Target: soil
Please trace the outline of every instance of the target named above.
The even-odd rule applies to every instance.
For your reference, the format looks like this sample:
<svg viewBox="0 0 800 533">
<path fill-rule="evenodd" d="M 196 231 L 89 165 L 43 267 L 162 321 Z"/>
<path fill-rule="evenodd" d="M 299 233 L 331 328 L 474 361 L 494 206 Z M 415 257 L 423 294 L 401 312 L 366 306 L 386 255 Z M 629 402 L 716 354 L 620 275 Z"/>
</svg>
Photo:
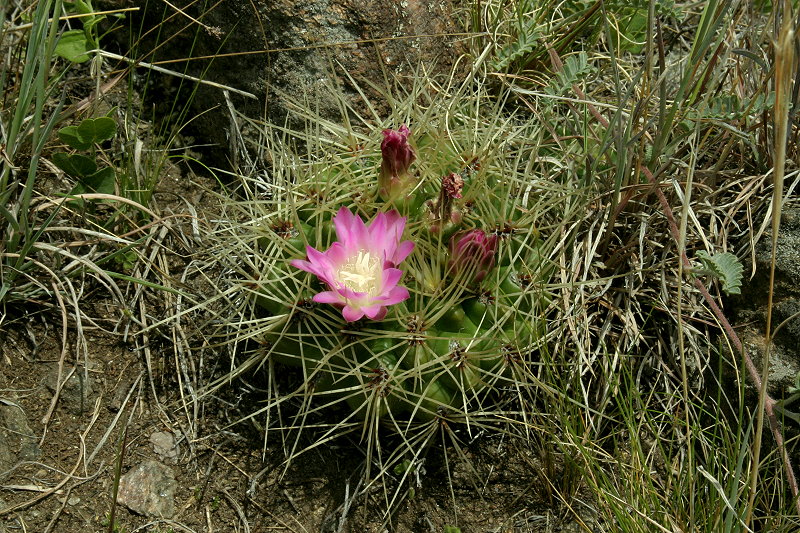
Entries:
<svg viewBox="0 0 800 533">
<path fill-rule="evenodd" d="M 60 308 L 52 305 L 16 308 L 7 319 L 1 340 L 0 410 L 0 532 L 169 531 L 213 532 L 236 531 L 263 532 L 271 531 L 322 532 L 402 531 L 441 532 L 448 524 L 464 531 L 587 531 L 597 525 L 590 509 L 576 502 L 591 501 L 583 495 L 565 505 L 555 494 L 575 494 L 578 485 L 555 452 L 544 453 L 546 437 L 536 436 L 529 440 L 485 432 L 471 436 L 459 428 L 459 450 L 438 440 L 428 448 L 422 467 L 406 486 L 398 487 L 398 476 L 391 475 L 364 491 L 365 450 L 357 435 L 344 436 L 309 451 L 287 464 L 283 441 L 275 434 L 266 443 L 257 417 L 235 424 L 264 405 L 265 394 L 257 385 L 259 376 L 248 376 L 193 405 L 186 390 L 201 383 L 187 383 L 187 374 L 209 380 L 225 371 L 228 357 L 221 349 L 189 354 L 189 374 L 168 333 L 141 335 L 116 300 L 96 283 L 88 283 L 81 304 L 84 317 L 79 324 L 69 315 L 64 330 Z M 190 184 L 187 169 L 172 168 L 163 176 L 154 200 L 159 212 L 185 221 L 201 212 L 199 224 L 207 224 L 214 211 L 213 182 L 193 176 Z M 112 499 L 120 475 L 120 493 L 142 488 L 125 486 L 125 473 L 154 460 L 175 477 L 173 502 L 166 490 L 150 497 L 163 507 L 135 512 Z M 162 248 L 174 276 L 196 251 L 175 245 Z M 170 313 L 156 293 L 146 300 L 153 321 Z M 391 517 L 385 517 L 386 499 L 398 491 L 402 496 Z M 182 222 L 171 227 L 174 232 L 191 235 L 192 222 Z M 333 419 L 340 414 L 332 412 L 322 415 Z"/>
</svg>

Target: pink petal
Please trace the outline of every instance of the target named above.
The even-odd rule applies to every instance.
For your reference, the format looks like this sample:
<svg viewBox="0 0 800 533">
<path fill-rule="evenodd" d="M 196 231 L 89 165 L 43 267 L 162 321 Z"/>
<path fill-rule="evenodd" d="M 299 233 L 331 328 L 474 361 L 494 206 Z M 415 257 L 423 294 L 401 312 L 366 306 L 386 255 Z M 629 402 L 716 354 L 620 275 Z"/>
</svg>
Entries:
<svg viewBox="0 0 800 533">
<path fill-rule="evenodd" d="M 401 270 L 394 268 L 383 269 L 383 280 L 381 290 L 381 294 L 389 293 L 387 292 L 396 286 L 402 276 L 403 272 Z"/>
<path fill-rule="evenodd" d="M 309 262 L 314 266 L 326 268 L 330 268 L 330 262 L 325 253 L 317 251 L 317 250 L 310 246 L 306 246 L 306 250 Z"/>
<path fill-rule="evenodd" d="M 334 242 L 331 246 L 325 253 L 331 265 L 335 269 L 341 267 L 341 265 L 345 264 L 349 258 L 347 251 L 339 242 Z"/>
<path fill-rule="evenodd" d="M 358 216 L 353 214 L 346 208 L 342 206 L 333 220 L 337 235 L 339 241 L 349 253 L 363 249 L 367 249 L 369 244 L 369 233 L 362 219 Z"/>
<path fill-rule="evenodd" d="M 386 306 L 378 305 L 373 305 L 371 306 L 362 307 L 360 311 L 363 311 L 364 315 L 373 320 L 382 320 L 385 316 L 387 312 Z"/>
<path fill-rule="evenodd" d="M 318 303 L 339 304 L 343 304 L 344 302 L 342 296 L 338 292 L 332 291 L 326 291 L 315 294 L 312 298 L 312 300 Z"/>
<path fill-rule="evenodd" d="M 289 262 L 292 266 L 310 273 L 316 276 L 320 279 L 327 283 L 328 283 L 331 278 L 331 274 L 319 265 L 311 263 L 307 261 L 301 260 L 293 260 Z"/>
<path fill-rule="evenodd" d="M 364 316 L 364 311 L 360 308 L 354 308 L 346 304 L 342 311 L 344 317 L 346 321 L 351 322 L 357 321 Z"/>
<path fill-rule="evenodd" d="M 349 235 L 354 215 L 347 208 L 342 206 L 333 218 L 336 234 L 340 241 L 345 239 L 345 237 Z"/>
<path fill-rule="evenodd" d="M 410 297 L 410 295 L 407 288 L 400 286 L 396 286 L 389 291 L 387 295 L 380 298 L 381 304 L 385 306 L 395 304 L 404 301 Z"/>
<path fill-rule="evenodd" d="M 314 268 L 310 263 L 304 260 L 296 259 L 290 261 L 290 265 L 294 267 L 311 273 L 315 273 Z"/>
<path fill-rule="evenodd" d="M 367 297 L 367 293 L 363 292 L 358 292 L 340 284 L 338 284 L 342 286 L 337 287 L 337 292 L 345 298 L 350 301 L 362 301 Z"/>
<path fill-rule="evenodd" d="M 399 244 L 396 250 L 392 259 L 392 262 L 396 265 L 403 261 L 413 250 L 415 247 L 415 243 L 411 241 L 404 241 Z"/>
</svg>

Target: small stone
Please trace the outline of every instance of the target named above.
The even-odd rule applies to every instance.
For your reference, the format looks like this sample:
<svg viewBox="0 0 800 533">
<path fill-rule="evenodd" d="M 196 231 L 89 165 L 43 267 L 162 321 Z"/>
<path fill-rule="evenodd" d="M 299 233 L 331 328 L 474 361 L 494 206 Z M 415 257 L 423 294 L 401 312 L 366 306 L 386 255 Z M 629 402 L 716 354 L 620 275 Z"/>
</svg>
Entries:
<svg viewBox="0 0 800 533">
<path fill-rule="evenodd" d="M 175 437 L 173 433 L 164 431 L 165 432 L 156 432 L 151 435 L 149 439 L 153 445 L 155 453 L 163 460 L 170 462 L 173 464 L 177 463 L 178 457 L 178 450 Z"/>
<path fill-rule="evenodd" d="M 81 501 L 80 497 L 76 496 L 71 496 L 67 502 L 69 506 L 74 506 L 78 505 Z"/>
<path fill-rule="evenodd" d="M 25 413 L 19 406 L 12 402 L 2 402 L 0 406 L 0 473 L 7 471 L 20 461 L 32 461 L 38 459 L 41 453 L 36 436 L 31 431 Z"/>
<path fill-rule="evenodd" d="M 70 376 L 62 384 L 59 394 L 59 403 L 68 410 L 71 414 L 81 415 L 91 410 L 92 406 L 92 399 L 94 392 L 94 380 L 91 370 L 97 367 L 97 363 L 90 362 L 89 365 L 90 372 L 85 372 L 84 367 L 78 367 L 74 369 L 68 368 L 63 369 L 62 381 L 66 376 Z M 53 365 L 52 369 L 47 377 L 46 384 L 49 390 L 55 394 L 59 378 L 57 365 Z"/>
<path fill-rule="evenodd" d="M 174 497 L 176 486 L 175 476 L 171 468 L 156 461 L 151 460 L 137 465 L 120 478 L 117 502 L 136 513 L 153 517 L 170 518 L 175 514 Z"/>
</svg>

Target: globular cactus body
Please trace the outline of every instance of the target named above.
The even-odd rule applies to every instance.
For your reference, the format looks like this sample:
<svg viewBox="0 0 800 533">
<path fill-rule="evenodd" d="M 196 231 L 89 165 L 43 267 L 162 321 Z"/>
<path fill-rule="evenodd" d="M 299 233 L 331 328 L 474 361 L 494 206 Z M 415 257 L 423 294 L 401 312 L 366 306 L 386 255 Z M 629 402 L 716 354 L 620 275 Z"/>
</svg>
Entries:
<svg viewBox="0 0 800 533">
<path fill-rule="evenodd" d="M 319 171 L 314 179 L 298 184 L 299 197 L 277 205 L 271 223 L 257 240 L 259 253 L 274 252 L 268 268 L 254 276 L 256 289 L 251 290 L 259 315 L 269 324 L 263 333 L 264 355 L 279 365 L 300 369 L 308 391 L 327 403 L 338 401 L 360 419 L 390 419 L 424 423 L 439 417 L 468 416 L 472 407 L 483 408 L 495 390 L 525 378 L 528 355 L 544 335 L 544 310 L 549 304 L 544 287 L 545 253 L 529 209 L 504 203 L 496 210 L 494 198 L 509 198 L 510 192 L 500 190 L 504 181 L 472 162 L 466 180 L 446 167 L 441 175 L 420 183 L 408 165 L 419 159 L 406 143 L 410 134 L 407 128 L 399 135 L 387 135 L 397 161 L 381 164 L 381 186 L 355 188 L 347 180 L 370 165 L 348 163 Z M 361 217 L 373 221 L 366 226 Z"/>
</svg>

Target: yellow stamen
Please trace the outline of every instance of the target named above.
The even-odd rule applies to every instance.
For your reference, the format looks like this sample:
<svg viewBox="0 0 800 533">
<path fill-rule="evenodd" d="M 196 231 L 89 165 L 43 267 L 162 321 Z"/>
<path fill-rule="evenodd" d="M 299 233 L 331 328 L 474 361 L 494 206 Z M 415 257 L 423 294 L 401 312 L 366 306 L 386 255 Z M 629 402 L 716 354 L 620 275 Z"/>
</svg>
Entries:
<svg viewBox="0 0 800 533">
<path fill-rule="evenodd" d="M 340 267 L 337 273 L 337 279 L 348 288 L 357 292 L 366 293 L 370 295 L 375 295 L 380 289 L 379 285 L 381 280 L 382 266 L 378 258 L 365 251 L 359 251 L 358 255 L 354 257 Z"/>
</svg>

